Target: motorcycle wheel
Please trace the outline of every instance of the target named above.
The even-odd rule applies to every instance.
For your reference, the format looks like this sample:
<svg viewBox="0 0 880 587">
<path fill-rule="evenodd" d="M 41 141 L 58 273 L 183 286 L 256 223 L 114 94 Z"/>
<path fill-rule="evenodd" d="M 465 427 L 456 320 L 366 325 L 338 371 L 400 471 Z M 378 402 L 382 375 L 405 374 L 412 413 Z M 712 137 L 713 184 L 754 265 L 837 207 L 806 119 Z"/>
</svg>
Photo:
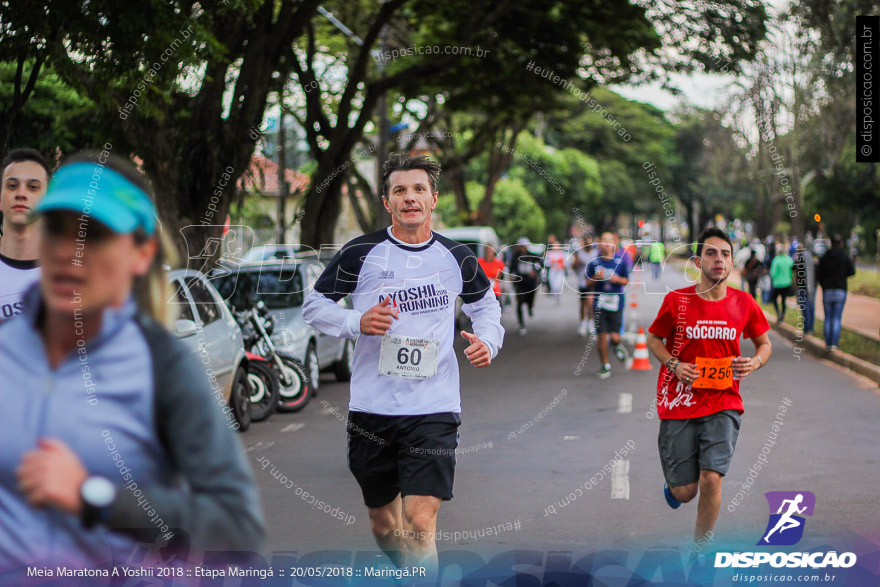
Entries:
<svg viewBox="0 0 880 587">
<path fill-rule="evenodd" d="M 276 371 L 266 362 L 250 360 L 248 367 L 248 380 L 251 392 L 250 398 L 252 413 L 252 421 L 257 422 L 267 419 L 277 410 L 280 392 L 280 384 Z"/>
<path fill-rule="evenodd" d="M 300 361 L 287 355 L 280 354 L 284 367 L 284 373 L 279 374 L 280 386 L 278 412 L 295 412 L 301 410 L 310 400 L 313 394 L 313 390 L 304 367 Z M 285 386 L 285 380 L 289 382 Z"/>
<path fill-rule="evenodd" d="M 238 432 L 245 432 L 250 426 L 252 420 L 251 403 L 249 400 L 249 385 L 247 377 L 247 372 L 240 366 L 236 372 L 231 392 L 229 403 L 235 420 L 239 425 Z"/>
</svg>

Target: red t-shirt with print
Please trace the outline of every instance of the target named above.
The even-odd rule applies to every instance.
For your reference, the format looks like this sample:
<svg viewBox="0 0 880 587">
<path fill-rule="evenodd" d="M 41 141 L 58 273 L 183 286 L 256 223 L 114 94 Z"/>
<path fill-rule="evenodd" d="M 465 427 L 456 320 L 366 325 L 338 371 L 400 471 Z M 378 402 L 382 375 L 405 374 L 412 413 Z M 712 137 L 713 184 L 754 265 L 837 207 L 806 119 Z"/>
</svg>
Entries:
<svg viewBox="0 0 880 587">
<path fill-rule="evenodd" d="M 745 292 L 729 287 L 724 299 L 716 301 L 705 300 L 696 294 L 695 285 L 669 292 L 664 299 L 660 311 L 649 329 L 650 333 L 665 339 L 665 348 L 682 362 L 695 363 L 698 357 L 721 359 L 740 356 L 740 336 L 751 339 L 767 332 L 770 326 L 763 312 L 753 298 Z M 657 408 L 660 419 L 684 419 L 701 417 L 729 409 L 743 413 L 743 403 L 739 391 L 739 381 L 733 379 L 731 387 L 725 389 L 695 388 L 675 377 L 664 365 L 660 371 L 657 388 Z"/>
</svg>

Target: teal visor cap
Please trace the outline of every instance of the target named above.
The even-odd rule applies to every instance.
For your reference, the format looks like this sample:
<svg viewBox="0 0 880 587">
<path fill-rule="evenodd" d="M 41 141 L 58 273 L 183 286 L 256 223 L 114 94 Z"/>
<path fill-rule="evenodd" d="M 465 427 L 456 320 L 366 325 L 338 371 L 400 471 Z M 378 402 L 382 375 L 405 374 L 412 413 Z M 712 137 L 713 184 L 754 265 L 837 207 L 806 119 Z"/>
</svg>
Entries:
<svg viewBox="0 0 880 587">
<path fill-rule="evenodd" d="M 115 232 L 124 234 L 133 232 L 141 227 L 147 235 L 152 235 L 156 227 L 156 209 L 151 199 L 143 190 L 119 173 L 98 163 L 78 162 L 60 168 L 54 175 L 44 196 L 33 210 L 35 214 L 64 210 L 86 215 L 104 224 Z"/>
</svg>

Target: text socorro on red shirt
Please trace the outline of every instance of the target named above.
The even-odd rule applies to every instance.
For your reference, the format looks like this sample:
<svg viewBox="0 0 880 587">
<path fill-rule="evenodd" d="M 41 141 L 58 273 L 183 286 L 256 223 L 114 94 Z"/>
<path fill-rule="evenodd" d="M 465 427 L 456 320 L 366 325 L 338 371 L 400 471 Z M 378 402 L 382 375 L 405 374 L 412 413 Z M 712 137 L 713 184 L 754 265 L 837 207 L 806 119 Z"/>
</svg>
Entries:
<svg viewBox="0 0 880 587">
<path fill-rule="evenodd" d="M 666 349 L 682 362 L 694 363 L 697 357 L 716 358 L 740 356 L 740 336 L 751 339 L 769 331 L 769 325 L 763 312 L 753 298 L 745 292 L 728 287 L 726 297 L 717 301 L 706 300 L 697 295 L 695 285 L 669 292 L 665 297 L 657 316 L 648 331 L 664 339 Z M 739 391 L 740 382 L 735 379 L 728 389 L 710 389 L 694 388 L 689 384 L 681 381 L 668 371 L 665 366 L 661 366 L 657 387 L 657 408 L 660 419 L 682 419 L 702 417 L 730 408 L 743 413 L 743 403 Z"/>
</svg>

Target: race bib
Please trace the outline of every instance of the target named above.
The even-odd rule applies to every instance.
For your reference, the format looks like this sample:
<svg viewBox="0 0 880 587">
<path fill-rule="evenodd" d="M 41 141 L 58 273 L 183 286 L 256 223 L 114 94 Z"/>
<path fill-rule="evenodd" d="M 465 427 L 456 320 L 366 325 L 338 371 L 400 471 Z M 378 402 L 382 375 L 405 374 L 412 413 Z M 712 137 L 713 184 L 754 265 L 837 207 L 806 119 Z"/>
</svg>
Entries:
<svg viewBox="0 0 880 587">
<path fill-rule="evenodd" d="M 727 389 L 731 388 L 733 383 L 732 362 L 735 357 L 715 358 L 697 357 L 695 362 L 696 367 L 700 374 L 698 378 L 693 382 L 692 387 L 697 388 L 720 389 Z"/>
<path fill-rule="evenodd" d="M 598 308 L 607 311 L 615 312 L 619 310 L 620 296 L 616 294 L 600 294 L 598 301 Z"/>
<path fill-rule="evenodd" d="M 426 379 L 434 376 L 437 372 L 439 340 L 433 339 L 387 334 L 382 337 L 379 362 L 379 374 L 407 379 Z"/>
</svg>

